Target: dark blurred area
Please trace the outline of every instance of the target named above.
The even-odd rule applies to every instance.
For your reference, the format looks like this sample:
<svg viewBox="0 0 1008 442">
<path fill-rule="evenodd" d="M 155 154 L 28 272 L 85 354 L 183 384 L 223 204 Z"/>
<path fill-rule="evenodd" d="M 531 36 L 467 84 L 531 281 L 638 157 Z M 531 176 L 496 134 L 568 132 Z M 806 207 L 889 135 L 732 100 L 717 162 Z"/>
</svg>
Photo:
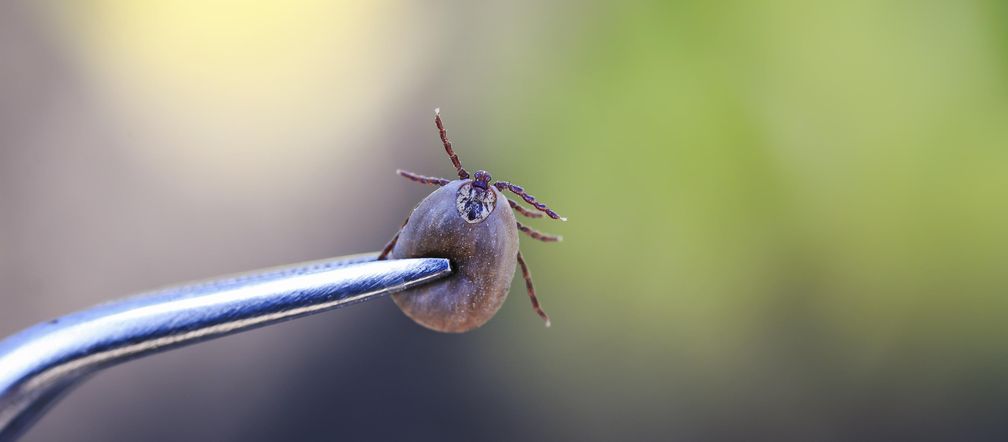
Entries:
<svg viewBox="0 0 1008 442">
<path fill-rule="evenodd" d="M 861 2 L 510 2 L 486 6 L 462 2 L 152 2 L 17 0 L 0 3 L 0 336 L 106 300 L 166 284 L 289 263 L 378 250 L 428 190 L 394 175 L 397 167 L 444 177 L 452 174 L 431 119 L 438 106 L 464 165 L 522 185 L 571 221 L 531 221 L 533 227 L 566 237 L 559 245 L 521 241 L 553 328 L 544 329 L 517 280 L 508 301 L 491 323 L 466 335 L 437 334 L 412 323 L 385 299 L 152 356 L 99 373 L 52 409 L 23 440 L 819 440 L 1007 440 L 1008 306 L 1008 9 L 1002 1 Z"/>
</svg>

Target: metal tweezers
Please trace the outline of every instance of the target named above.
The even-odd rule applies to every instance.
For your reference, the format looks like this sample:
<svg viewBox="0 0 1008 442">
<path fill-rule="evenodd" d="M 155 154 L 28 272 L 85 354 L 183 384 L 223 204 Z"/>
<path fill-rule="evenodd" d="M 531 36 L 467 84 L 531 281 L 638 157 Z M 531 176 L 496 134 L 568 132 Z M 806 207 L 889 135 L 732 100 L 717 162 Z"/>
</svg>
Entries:
<svg viewBox="0 0 1008 442">
<path fill-rule="evenodd" d="M 303 263 L 197 283 L 167 288 L 104 304 L 33 326 L 0 342 L 0 441 L 14 441 L 66 392 L 93 373 L 118 363 L 214 338 L 378 298 L 447 276 L 452 272 L 447 259 L 434 258 L 375 261 L 377 254 L 364 254 Z"/>
</svg>

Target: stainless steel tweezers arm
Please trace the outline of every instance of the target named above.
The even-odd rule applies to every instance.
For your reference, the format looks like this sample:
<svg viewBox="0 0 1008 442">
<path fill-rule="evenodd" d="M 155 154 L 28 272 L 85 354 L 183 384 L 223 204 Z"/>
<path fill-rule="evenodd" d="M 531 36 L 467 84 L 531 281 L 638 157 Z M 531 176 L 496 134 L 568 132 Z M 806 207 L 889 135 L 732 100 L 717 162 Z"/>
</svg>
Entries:
<svg viewBox="0 0 1008 442">
<path fill-rule="evenodd" d="M 68 389 L 96 371 L 134 358 L 241 331 L 369 300 L 447 276 L 451 271 L 448 260 L 439 258 L 374 261 L 376 255 L 368 254 L 318 261 L 273 269 L 206 282 L 168 288 L 101 305 L 34 326 L 0 342 L 0 441 L 14 440 L 26 430 Z"/>
</svg>

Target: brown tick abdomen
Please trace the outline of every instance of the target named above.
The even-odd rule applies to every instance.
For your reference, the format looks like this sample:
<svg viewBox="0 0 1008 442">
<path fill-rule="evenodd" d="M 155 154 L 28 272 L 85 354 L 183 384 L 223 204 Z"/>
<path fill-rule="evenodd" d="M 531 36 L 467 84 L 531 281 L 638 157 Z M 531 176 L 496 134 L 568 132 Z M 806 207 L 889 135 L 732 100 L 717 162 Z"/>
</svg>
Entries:
<svg viewBox="0 0 1008 442">
<path fill-rule="evenodd" d="M 394 259 L 426 257 L 449 258 L 454 272 L 448 278 L 393 295 L 393 300 L 406 315 L 425 327 L 442 332 L 465 332 L 483 325 L 496 313 L 506 299 L 515 270 L 518 250 L 518 234 L 516 221 L 504 195 L 491 186 L 489 190 L 497 194 L 496 206 L 485 220 L 477 223 L 467 223 L 460 215 L 456 206 L 456 197 L 459 187 L 471 180 L 455 180 L 432 192 L 414 209 L 402 231 L 390 257 Z"/>
</svg>

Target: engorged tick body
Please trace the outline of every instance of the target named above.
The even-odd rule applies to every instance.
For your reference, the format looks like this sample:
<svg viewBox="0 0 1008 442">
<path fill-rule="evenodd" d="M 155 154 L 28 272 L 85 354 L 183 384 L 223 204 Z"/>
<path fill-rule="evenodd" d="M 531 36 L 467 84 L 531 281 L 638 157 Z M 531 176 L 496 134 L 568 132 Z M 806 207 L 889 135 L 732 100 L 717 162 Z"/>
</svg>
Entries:
<svg viewBox="0 0 1008 442">
<path fill-rule="evenodd" d="M 529 270 L 518 248 L 518 230 L 544 242 L 560 241 L 560 237 L 541 233 L 518 222 L 511 210 L 499 209 L 505 200 L 519 214 L 532 218 L 541 218 L 544 214 L 554 219 L 566 220 L 518 186 L 504 181 L 493 181 L 488 171 L 480 170 L 471 176 L 462 166 L 448 139 L 438 111 L 435 109 L 435 122 L 445 149 L 457 171 L 459 179 L 452 181 L 442 178 L 424 176 L 401 170 L 396 171 L 399 175 L 420 183 L 436 185 L 440 187 L 420 202 L 399 231 L 386 246 L 378 258 L 444 257 L 451 261 L 455 274 L 451 277 L 393 296 L 395 303 L 411 318 L 423 326 L 442 332 L 464 332 L 483 325 L 493 316 L 506 299 L 516 267 L 521 267 L 533 308 L 550 325 L 549 318 L 539 306 Z M 504 191 L 511 191 L 536 209 L 530 210 L 507 198 Z"/>
</svg>

